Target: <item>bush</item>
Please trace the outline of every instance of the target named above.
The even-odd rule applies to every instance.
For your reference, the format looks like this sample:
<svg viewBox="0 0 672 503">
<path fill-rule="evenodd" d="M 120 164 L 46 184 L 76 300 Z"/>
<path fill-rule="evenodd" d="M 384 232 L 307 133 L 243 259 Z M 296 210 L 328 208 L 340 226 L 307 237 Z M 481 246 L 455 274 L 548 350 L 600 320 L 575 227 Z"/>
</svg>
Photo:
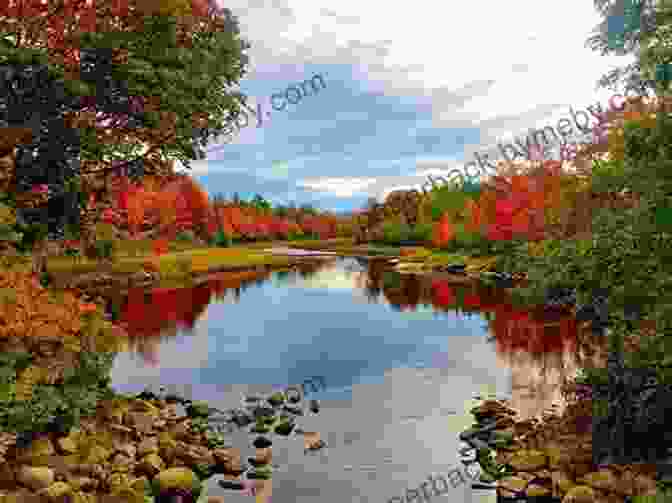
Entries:
<svg viewBox="0 0 672 503">
<path fill-rule="evenodd" d="M 449 185 L 445 185 L 432 190 L 431 195 L 431 208 L 432 218 L 434 221 L 439 220 L 444 213 L 448 213 L 451 218 L 451 221 L 455 221 L 458 213 L 464 208 L 469 196 L 460 189 Z"/>
<path fill-rule="evenodd" d="M 290 241 L 295 241 L 305 239 L 311 239 L 311 237 L 307 235 L 306 236 L 303 232 L 299 230 L 300 231 L 290 231 L 287 236 L 287 240 Z"/>
<path fill-rule="evenodd" d="M 114 255 L 115 248 L 115 244 L 114 240 L 106 239 L 100 239 L 95 241 L 93 248 L 94 256 L 97 259 L 112 259 Z"/>
<path fill-rule="evenodd" d="M 431 223 L 427 223 L 425 224 L 418 224 L 412 227 L 409 234 L 409 240 L 414 241 L 420 243 L 424 243 L 431 242 L 433 228 Z"/>
<path fill-rule="evenodd" d="M 48 229 L 46 224 L 18 224 L 16 228 L 19 229 L 19 233 L 20 241 L 17 241 L 16 246 L 19 251 L 23 253 L 28 253 L 32 251 L 35 244 L 45 239 L 48 233 Z"/>
<path fill-rule="evenodd" d="M 232 240 L 230 236 L 229 236 L 220 229 L 214 236 L 213 241 L 214 246 L 219 247 L 228 247 L 232 245 Z"/>
<path fill-rule="evenodd" d="M 402 242 L 407 242 L 410 240 L 411 232 L 410 226 L 406 224 L 401 224 L 394 222 L 390 222 L 383 225 L 383 241 L 385 244 L 392 245 L 398 244 Z"/>
<path fill-rule="evenodd" d="M 15 432 L 30 436 L 34 432 L 51 430 L 58 425 L 67 431 L 72 427 L 78 427 L 80 417 L 94 415 L 98 401 L 110 396 L 111 391 L 107 377 L 112 367 L 115 353 L 97 353 L 83 352 L 79 354 L 80 366 L 65 369 L 64 383 L 57 385 L 33 383 L 31 397 L 27 399 L 20 399 L 17 395 L 17 380 L 17 371 L 25 369 L 39 370 L 32 366 L 33 356 L 29 353 L 11 353 L 0 355 L 0 426 L 3 431 Z"/>
</svg>

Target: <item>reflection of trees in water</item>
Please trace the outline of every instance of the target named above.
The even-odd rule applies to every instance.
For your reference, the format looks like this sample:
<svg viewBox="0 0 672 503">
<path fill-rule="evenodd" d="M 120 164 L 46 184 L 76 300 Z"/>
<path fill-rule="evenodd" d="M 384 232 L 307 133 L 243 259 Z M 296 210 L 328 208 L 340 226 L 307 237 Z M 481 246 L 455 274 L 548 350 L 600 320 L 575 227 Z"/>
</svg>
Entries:
<svg viewBox="0 0 672 503">
<path fill-rule="evenodd" d="M 275 273 L 276 277 L 276 278 L 280 284 L 284 284 L 288 283 L 289 277 L 289 271 L 279 271 Z"/>
<path fill-rule="evenodd" d="M 422 283 L 418 276 L 414 275 L 400 275 L 396 273 L 387 273 L 396 275 L 394 284 L 390 286 L 383 286 L 383 293 L 387 302 L 397 310 L 405 310 L 409 309 L 415 311 L 417 306 L 422 300 Z"/>
<path fill-rule="evenodd" d="M 606 342 L 578 325 L 570 312 L 546 312 L 536 307 L 516 306 L 511 295 L 506 290 L 476 285 L 453 285 L 441 280 L 432 280 L 429 276 L 399 274 L 390 271 L 382 261 L 369 261 L 366 274 L 362 274 L 356 281 L 357 287 L 365 291 L 369 299 L 377 300 L 381 291 L 389 306 L 396 311 L 412 309 L 419 304 L 431 304 L 435 311 L 459 313 L 463 315 L 476 315 L 484 318 L 489 341 L 494 343 L 499 360 L 512 371 L 515 407 L 520 409 L 522 414 L 536 415 L 554 403 L 561 403 L 560 384 L 566 379 L 572 378 L 578 369 L 605 364 L 607 352 Z"/>
<path fill-rule="evenodd" d="M 378 301 L 378 300 L 383 292 L 383 279 L 384 265 L 382 262 L 375 260 L 370 260 L 367 265 L 368 265 L 366 273 L 365 289 L 366 295 L 368 299 Z"/>
</svg>

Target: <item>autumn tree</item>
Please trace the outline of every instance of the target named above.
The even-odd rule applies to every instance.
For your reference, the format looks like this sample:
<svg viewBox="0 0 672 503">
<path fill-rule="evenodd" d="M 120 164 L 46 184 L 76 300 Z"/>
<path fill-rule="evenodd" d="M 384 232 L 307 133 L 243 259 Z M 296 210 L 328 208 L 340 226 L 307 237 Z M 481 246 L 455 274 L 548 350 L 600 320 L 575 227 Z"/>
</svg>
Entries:
<svg viewBox="0 0 672 503">
<path fill-rule="evenodd" d="M 0 5 L 0 54 L 9 69 L 23 72 L 23 87 L 38 86 L 38 79 L 24 67 L 33 65 L 49 78 L 61 82 L 65 95 L 72 98 L 66 106 L 59 105 L 59 121 L 42 122 L 38 139 L 46 138 L 60 151 L 67 152 L 54 139 L 65 134 L 72 136 L 66 142 L 81 160 L 81 170 L 69 174 L 75 179 L 109 171 L 140 175 L 157 153 L 164 159 L 177 159 L 187 167 L 190 160 L 204 157 L 202 147 L 228 127 L 244 103 L 244 97 L 228 89 L 244 75 L 248 57 L 242 52 L 249 46 L 239 38 L 237 23 L 228 9 L 217 9 L 201 0 L 192 0 L 183 5 L 163 1 L 155 7 L 147 0 L 113 0 L 89 3 L 82 0 L 58 0 L 46 3 L 29 0 L 11 0 Z M 79 195 L 71 190 L 72 197 L 63 199 L 62 186 L 68 180 L 61 180 L 50 186 L 50 207 L 33 210 L 33 220 L 45 220 L 35 212 L 47 210 L 51 219 L 66 207 L 76 206 Z M 18 144 L 20 160 L 25 158 L 28 166 L 42 163 L 31 152 L 52 156 L 33 139 L 32 145 Z M 23 127 L 31 121 L 15 112 L 30 110 L 23 91 L 13 106 L 14 127 Z M 30 167 L 38 178 L 44 175 Z M 37 131 L 32 122 L 33 138 Z"/>
<path fill-rule="evenodd" d="M 0 7 L 0 50 L 10 63 L 38 62 L 48 67 L 50 74 L 62 80 L 68 93 L 80 97 L 78 110 L 63 113 L 70 127 L 80 130 L 81 159 L 97 161 L 85 165 L 93 171 L 104 168 L 118 170 L 159 151 L 163 157 L 179 160 L 188 167 L 189 161 L 203 156 L 202 145 L 228 127 L 245 98 L 228 90 L 244 75 L 248 57 L 242 52 L 250 46 L 240 40 L 237 23 L 228 9 L 219 10 L 202 4 L 202 0 L 192 0 L 193 10 L 187 15 L 170 2 L 163 2 L 153 11 L 146 0 L 95 2 L 94 7 L 87 7 L 83 1 L 61 0 L 44 5 L 26 0 L 15 0 Z"/>
</svg>

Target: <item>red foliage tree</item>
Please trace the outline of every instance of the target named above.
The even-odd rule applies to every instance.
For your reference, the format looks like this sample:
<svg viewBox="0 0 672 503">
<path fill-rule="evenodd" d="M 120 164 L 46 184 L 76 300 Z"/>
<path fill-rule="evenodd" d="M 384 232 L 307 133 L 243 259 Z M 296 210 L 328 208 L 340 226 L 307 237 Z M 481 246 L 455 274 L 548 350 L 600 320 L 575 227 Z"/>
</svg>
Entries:
<svg viewBox="0 0 672 503">
<path fill-rule="evenodd" d="M 454 236 L 454 230 L 450 222 L 448 214 L 444 213 L 438 223 L 434 224 L 433 235 L 433 244 L 437 247 L 442 247 L 446 245 Z"/>
<path fill-rule="evenodd" d="M 141 230 L 145 215 L 145 197 L 144 199 L 145 192 L 142 187 L 136 187 L 124 192 L 123 200 L 127 213 L 127 220 L 129 229 L 132 234 L 136 234 Z"/>
</svg>

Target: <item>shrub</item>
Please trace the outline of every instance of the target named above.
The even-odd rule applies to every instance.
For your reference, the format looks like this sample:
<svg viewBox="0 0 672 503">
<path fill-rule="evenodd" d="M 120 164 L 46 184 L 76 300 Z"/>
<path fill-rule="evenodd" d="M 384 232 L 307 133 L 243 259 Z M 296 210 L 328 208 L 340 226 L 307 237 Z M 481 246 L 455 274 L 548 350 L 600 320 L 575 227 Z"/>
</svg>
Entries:
<svg viewBox="0 0 672 503">
<path fill-rule="evenodd" d="M 457 216 L 464 208 L 467 201 L 470 197 L 464 192 L 452 186 L 446 185 L 432 190 L 431 195 L 431 208 L 432 218 L 434 221 L 439 220 L 446 212 L 452 221 L 458 221 Z"/>
<path fill-rule="evenodd" d="M 418 224 L 412 227 L 409 234 L 409 240 L 421 243 L 426 243 L 431 242 L 432 236 L 432 232 L 433 228 L 431 223 L 426 223 L 422 224 Z"/>
<path fill-rule="evenodd" d="M 94 243 L 95 258 L 100 259 L 113 259 L 115 245 L 114 241 L 109 239 L 99 239 Z"/>
<path fill-rule="evenodd" d="M 213 241 L 214 246 L 219 247 L 227 247 L 231 246 L 232 242 L 231 237 L 229 236 L 220 229 L 215 235 Z"/>
<path fill-rule="evenodd" d="M 490 255 L 493 248 L 493 242 L 490 241 L 480 233 L 466 231 L 461 223 L 456 225 L 457 230 L 456 234 L 454 247 L 457 249 L 462 249 L 475 256 Z"/>
<path fill-rule="evenodd" d="M 310 239 L 310 236 L 305 235 L 301 230 L 293 230 L 289 232 L 287 237 L 288 241 L 293 241 L 305 239 Z"/>
<path fill-rule="evenodd" d="M 19 236 L 21 241 L 17 241 L 16 246 L 19 251 L 23 253 L 29 252 L 33 249 L 35 244 L 43 240 L 48 235 L 48 228 L 46 224 L 20 224 L 16 227 L 20 230 Z"/>
<path fill-rule="evenodd" d="M 404 242 L 409 241 L 411 233 L 411 228 L 406 224 L 402 224 L 395 222 L 388 222 L 383 225 L 383 243 L 392 245 Z"/>
</svg>

